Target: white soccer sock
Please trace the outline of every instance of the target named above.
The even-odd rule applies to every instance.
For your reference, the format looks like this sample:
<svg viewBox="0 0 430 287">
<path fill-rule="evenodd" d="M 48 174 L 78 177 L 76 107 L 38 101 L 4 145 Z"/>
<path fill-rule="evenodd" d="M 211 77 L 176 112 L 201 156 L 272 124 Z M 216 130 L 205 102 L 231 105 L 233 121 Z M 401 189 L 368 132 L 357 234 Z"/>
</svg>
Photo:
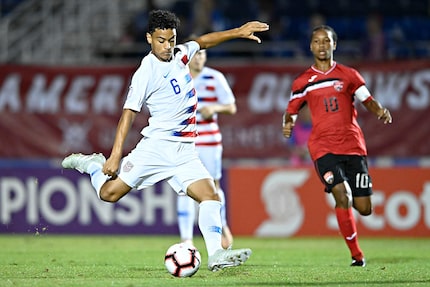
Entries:
<svg viewBox="0 0 430 287">
<path fill-rule="evenodd" d="M 199 206 L 199 218 L 198 222 L 200 230 L 204 238 L 207 250 L 209 256 L 213 255 L 217 250 L 222 249 L 221 240 L 222 227 L 221 223 L 220 210 L 222 204 L 218 201 L 211 200 L 207 200 L 201 202 Z"/>
<path fill-rule="evenodd" d="M 88 167 L 87 169 L 91 179 L 91 182 L 93 186 L 96 191 L 98 197 L 100 198 L 100 190 L 102 186 L 109 178 L 110 177 L 102 172 L 102 167 L 99 163 L 91 162 Z"/>
<path fill-rule="evenodd" d="M 177 213 L 178 223 L 181 241 L 189 240 L 193 240 L 194 227 L 195 219 L 195 201 L 187 195 L 179 195 L 177 198 Z"/>
</svg>

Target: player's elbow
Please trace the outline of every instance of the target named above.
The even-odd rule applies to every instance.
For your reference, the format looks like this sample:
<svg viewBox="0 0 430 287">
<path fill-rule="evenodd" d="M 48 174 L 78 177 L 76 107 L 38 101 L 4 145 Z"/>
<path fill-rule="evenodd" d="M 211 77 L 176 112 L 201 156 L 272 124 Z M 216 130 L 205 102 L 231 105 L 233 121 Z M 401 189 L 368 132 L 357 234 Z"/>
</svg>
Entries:
<svg viewBox="0 0 430 287">
<path fill-rule="evenodd" d="M 237 107 L 235 104 L 231 106 L 229 110 L 229 112 L 232 116 L 233 115 L 237 113 Z"/>
<path fill-rule="evenodd" d="M 367 207 L 369 208 L 363 208 L 365 209 L 358 210 L 360 214 L 360 215 L 365 216 L 367 216 L 371 215 L 373 210 L 372 207 Z"/>
</svg>

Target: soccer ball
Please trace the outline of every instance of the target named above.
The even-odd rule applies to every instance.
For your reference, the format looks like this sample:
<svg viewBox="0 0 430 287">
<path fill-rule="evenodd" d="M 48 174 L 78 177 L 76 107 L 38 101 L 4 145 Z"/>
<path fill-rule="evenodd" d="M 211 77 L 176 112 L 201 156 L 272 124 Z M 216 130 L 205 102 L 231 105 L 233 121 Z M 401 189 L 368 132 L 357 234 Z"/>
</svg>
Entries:
<svg viewBox="0 0 430 287">
<path fill-rule="evenodd" d="M 167 269 L 170 274 L 176 277 L 189 277 L 195 274 L 198 270 L 200 266 L 201 262 L 201 256 L 197 248 L 190 244 L 182 243 L 178 243 L 169 247 L 165 255 L 165 260 L 164 262 Z"/>
</svg>

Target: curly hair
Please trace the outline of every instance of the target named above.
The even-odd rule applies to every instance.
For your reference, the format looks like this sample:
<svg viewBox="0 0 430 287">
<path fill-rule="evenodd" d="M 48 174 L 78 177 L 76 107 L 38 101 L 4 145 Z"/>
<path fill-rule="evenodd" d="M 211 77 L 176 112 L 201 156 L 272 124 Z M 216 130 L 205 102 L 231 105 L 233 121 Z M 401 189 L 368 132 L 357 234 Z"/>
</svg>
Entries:
<svg viewBox="0 0 430 287">
<path fill-rule="evenodd" d="M 176 29 L 180 26 L 180 21 L 178 17 L 173 13 L 169 11 L 163 10 L 154 10 L 149 13 L 148 27 L 148 31 L 151 35 L 156 29 Z"/>
</svg>

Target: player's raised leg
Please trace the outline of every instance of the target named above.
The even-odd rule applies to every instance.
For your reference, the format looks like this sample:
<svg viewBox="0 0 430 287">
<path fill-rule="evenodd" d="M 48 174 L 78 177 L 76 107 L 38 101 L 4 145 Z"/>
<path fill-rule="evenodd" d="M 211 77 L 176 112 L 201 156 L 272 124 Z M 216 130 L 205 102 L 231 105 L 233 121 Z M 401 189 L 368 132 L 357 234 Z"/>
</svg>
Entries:
<svg viewBox="0 0 430 287">
<path fill-rule="evenodd" d="M 90 175 L 91 182 L 96 192 L 98 197 L 100 198 L 100 190 L 103 185 L 110 177 L 106 175 L 102 172 L 103 165 L 106 161 L 106 158 L 100 153 L 94 153 L 90 155 L 86 155 L 80 153 L 76 154 L 72 154 L 66 157 L 62 162 L 62 167 L 68 169 L 75 169 L 82 173 L 86 173 Z"/>
<path fill-rule="evenodd" d="M 71 169 L 75 169 L 82 173 L 89 173 L 88 169 L 92 164 L 102 167 L 105 162 L 106 162 L 106 158 L 100 153 L 94 153 L 90 155 L 86 155 L 79 153 L 73 153 L 65 158 L 62 162 L 62 167 L 64 168 Z"/>
</svg>

